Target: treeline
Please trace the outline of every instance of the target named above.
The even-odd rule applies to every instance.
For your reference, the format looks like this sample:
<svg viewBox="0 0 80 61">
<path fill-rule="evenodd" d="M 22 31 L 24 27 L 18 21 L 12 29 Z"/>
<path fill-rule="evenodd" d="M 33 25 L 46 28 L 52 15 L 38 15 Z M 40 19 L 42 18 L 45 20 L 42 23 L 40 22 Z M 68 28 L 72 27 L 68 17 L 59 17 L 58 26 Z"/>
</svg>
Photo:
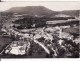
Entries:
<svg viewBox="0 0 80 61">
<path fill-rule="evenodd" d="M 13 13 L 9 12 L 0 12 L 0 15 L 3 16 L 13 15 Z"/>
<path fill-rule="evenodd" d="M 46 25 L 46 21 L 61 20 L 74 19 L 76 18 L 72 17 L 58 17 L 48 18 L 44 17 L 46 18 L 42 17 L 29 17 L 31 16 L 28 17 L 14 21 L 13 23 L 21 25 L 18 27 L 22 28 L 26 27 L 27 28 L 32 28 L 33 25 L 35 24 L 36 29 L 38 27 L 45 27 Z M 76 23 L 78 22 L 74 21 L 76 22 L 73 21 L 72 22 L 62 23 L 58 23 L 53 25 L 53 26 L 60 25 L 58 26 L 63 25 L 64 25 Z M 14 25 L 14 27 L 15 27 L 15 26 Z"/>
<path fill-rule="evenodd" d="M 44 19 L 51 20 L 49 21 L 54 20 L 66 20 L 71 19 L 75 19 L 75 17 L 57 17 L 47 18 L 45 17 Z M 43 18 L 42 18 L 42 19 L 43 19 Z"/>
<path fill-rule="evenodd" d="M 34 18 L 26 18 L 17 20 L 14 22 L 13 23 L 21 25 L 17 27 L 20 28 L 26 28 L 24 27 L 28 28 L 32 28 L 34 24 L 36 25 L 34 27 L 38 28 L 36 27 L 42 27 L 46 26 L 46 21 L 44 19 L 36 18 L 32 19 Z M 15 25 L 14 26 L 15 28 Z"/>
</svg>

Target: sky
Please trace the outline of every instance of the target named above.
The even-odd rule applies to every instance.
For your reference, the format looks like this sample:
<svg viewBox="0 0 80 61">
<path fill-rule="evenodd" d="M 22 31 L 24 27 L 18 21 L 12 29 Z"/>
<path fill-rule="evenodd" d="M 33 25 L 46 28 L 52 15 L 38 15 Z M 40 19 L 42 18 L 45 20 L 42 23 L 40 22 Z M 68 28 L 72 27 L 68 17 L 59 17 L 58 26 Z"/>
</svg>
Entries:
<svg viewBox="0 0 80 61">
<path fill-rule="evenodd" d="M 68 2 L 0 2 L 0 12 L 3 11 L 7 10 L 13 7 L 19 7 L 32 6 L 44 6 L 54 11 L 58 11 L 69 10 L 80 10 L 80 2 L 70 2 L 66 1 Z"/>
</svg>

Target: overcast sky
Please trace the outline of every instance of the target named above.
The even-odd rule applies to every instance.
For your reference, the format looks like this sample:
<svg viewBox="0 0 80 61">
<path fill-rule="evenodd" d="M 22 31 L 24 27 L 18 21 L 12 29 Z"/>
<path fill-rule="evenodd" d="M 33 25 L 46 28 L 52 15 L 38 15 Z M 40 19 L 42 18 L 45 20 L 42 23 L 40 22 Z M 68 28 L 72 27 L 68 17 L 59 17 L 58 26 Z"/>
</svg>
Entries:
<svg viewBox="0 0 80 61">
<path fill-rule="evenodd" d="M 80 2 L 0 2 L 0 11 L 4 11 L 9 9 L 13 7 L 19 7 L 32 6 L 44 6 L 52 10 L 56 11 L 69 10 L 80 10 Z"/>
</svg>

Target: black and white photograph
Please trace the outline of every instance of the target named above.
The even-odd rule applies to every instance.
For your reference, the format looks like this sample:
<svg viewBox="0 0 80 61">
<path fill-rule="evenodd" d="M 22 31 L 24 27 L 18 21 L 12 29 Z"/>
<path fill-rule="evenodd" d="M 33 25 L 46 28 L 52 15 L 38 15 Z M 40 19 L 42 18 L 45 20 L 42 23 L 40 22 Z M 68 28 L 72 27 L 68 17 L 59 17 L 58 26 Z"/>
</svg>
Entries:
<svg viewBox="0 0 80 61">
<path fill-rule="evenodd" d="M 22 1 L 24 2 L 0 2 L 0 58 L 33 58 L 79 58 L 80 56 L 80 50 L 79 46 L 80 42 L 80 29 L 80 22 L 79 24 L 80 18 L 80 2 L 73 2 L 65 1 L 59 2 L 53 1 L 55 2 L 50 1 L 40 2 L 37 1 L 33 2 L 26 2 Z"/>
</svg>

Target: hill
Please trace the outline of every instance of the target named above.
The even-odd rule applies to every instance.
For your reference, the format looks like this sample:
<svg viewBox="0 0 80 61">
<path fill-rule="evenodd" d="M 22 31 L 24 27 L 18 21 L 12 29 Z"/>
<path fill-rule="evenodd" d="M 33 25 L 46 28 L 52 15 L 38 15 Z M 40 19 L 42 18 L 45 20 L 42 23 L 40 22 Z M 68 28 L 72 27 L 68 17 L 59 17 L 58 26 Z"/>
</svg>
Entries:
<svg viewBox="0 0 80 61">
<path fill-rule="evenodd" d="M 63 11 L 60 13 L 68 15 L 73 16 L 79 17 L 79 14 L 80 10 L 65 10 L 67 11 Z"/>
<path fill-rule="evenodd" d="M 47 8 L 43 6 L 28 6 L 24 7 L 13 7 L 5 11 L 7 13 L 12 13 L 25 14 L 33 16 L 40 16 L 49 17 L 53 17 L 58 14 L 62 14 L 71 16 L 75 16 L 78 17 L 79 15 L 80 10 L 70 10 L 58 11 L 54 11 Z"/>
<path fill-rule="evenodd" d="M 26 14 L 36 16 L 41 16 L 50 15 L 56 13 L 56 12 L 49 9 L 43 6 L 29 6 L 25 7 L 15 7 L 8 9 L 10 10 L 4 11 L 6 12 L 17 13 L 22 14 Z"/>
</svg>

